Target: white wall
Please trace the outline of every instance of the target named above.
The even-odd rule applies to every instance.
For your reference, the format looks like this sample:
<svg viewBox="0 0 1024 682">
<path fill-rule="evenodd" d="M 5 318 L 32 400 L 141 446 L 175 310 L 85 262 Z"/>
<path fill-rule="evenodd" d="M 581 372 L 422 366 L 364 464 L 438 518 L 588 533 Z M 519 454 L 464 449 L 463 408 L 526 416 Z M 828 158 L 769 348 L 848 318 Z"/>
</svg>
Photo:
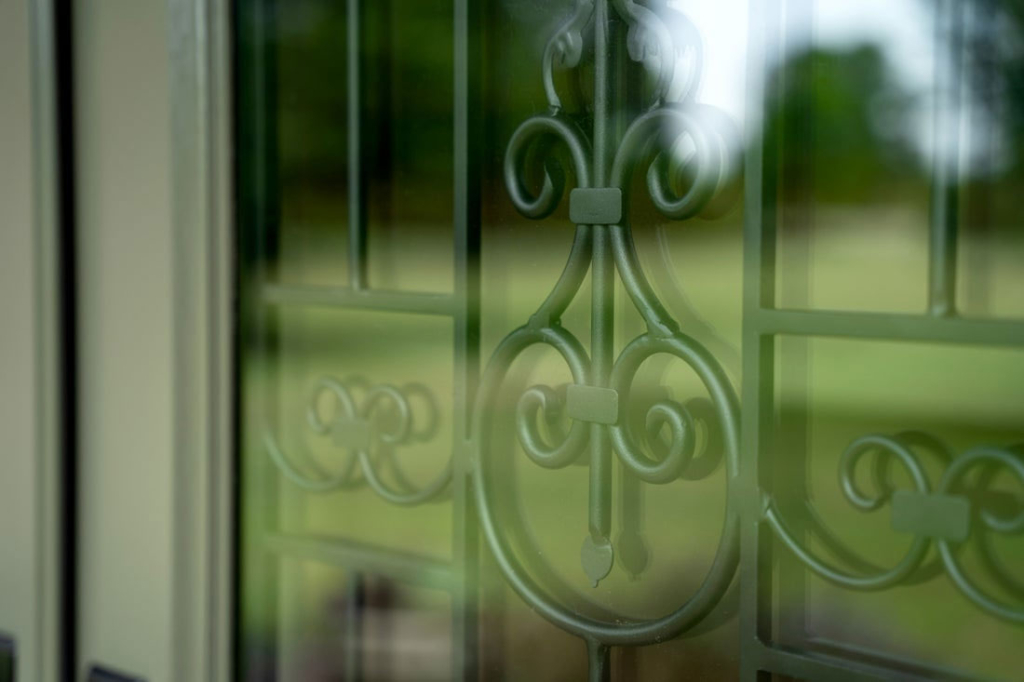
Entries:
<svg viewBox="0 0 1024 682">
<path fill-rule="evenodd" d="M 78 533 L 78 679 L 91 664 L 100 664 L 158 682 L 226 679 L 228 665 L 230 508 L 230 253 L 226 142 L 225 6 L 198 0 L 98 0 L 74 3 L 74 49 L 77 228 L 78 494 L 74 532 Z M 33 34 L 33 13 L 45 29 L 50 5 L 34 0 L 0 0 L 0 603 L 0 631 L 17 639 L 19 681 L 56 682 L 57 576 L 56 428 L 51 403 L 56 402 L 53 270 L 45 255 L 54 236 L 52 86 L 46 29 Z"/>
<path fill-rule="evenodd" d="M 78 268 L 80 477 L 78 526 L 81 559 L 79 581 L 79 658 L 83 667 L 97 662 L 144 677 L 151 682 L 172 681 L 172 535 L 174 416 L 172 400 L 173 309 L 169 68 L 167 8 L 163 1 L 100 0 L 75 4 L 76 135 L 78 216 Z"/>
<path fill-rule="evenodd" d="M 32 174 L 31 83 L 28 3 L 22 0 L 0 0 L 0 631 L 15 637 L 18 650 L 19 679 L 40 680 L 37 664 L 39 622 L 36 609 L 38 563 L 36 491 L 37 484 L 35 424 L 34 348 L 35 344 L 33 215 Z"/>
</svg>

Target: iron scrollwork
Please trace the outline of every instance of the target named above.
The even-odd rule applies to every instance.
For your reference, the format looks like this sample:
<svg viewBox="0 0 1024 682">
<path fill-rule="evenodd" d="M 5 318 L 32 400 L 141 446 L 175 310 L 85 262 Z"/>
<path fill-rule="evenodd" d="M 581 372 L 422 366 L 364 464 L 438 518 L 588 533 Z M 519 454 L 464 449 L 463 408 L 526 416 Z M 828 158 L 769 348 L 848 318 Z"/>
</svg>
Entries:
<svg viewBox="0 0 1024 682">
<path fill-rule="evenodd" d="M 552 150 L 558 145 L 568 152 L 576 185 L 570 196 L 570 218 L 576 225 L 567 263 L 549 295 L 527 322 L 501 340 L 486 366 L 476 404 L 473 427 L 474 472 L 478 511 L 484 535 L 506 579 L 524 600 L 554 624 L 587 640 L 591 653 L 591 676 L 605 675 L 608 646 L 649 644 L 679 635 L 703 619 L 722 598 L 737 567 L 739 526 L 734 491 L 738 468 L 738 401 L 731 381 L 718 361 L 694 338 L 684 333 L 656 296 L 640 264 L 631 232 L 628 201 L 633 173 L 647 161 L 646 181 L 651 202 L 666 216 L 680 221 L 700 214 L 722 192 L 730 166 L 721 117 L 709 116 L 709 108 L 694 101 L 702 50 L 695 30 L 670 31 L 664 15 L 671 10 L 677 23 L 689 24 L 681 14 L 667 8 L 656 12 L 632 0 L 577 0 L 570 17 L 550 40 L 543 56 L 543 76 L 550 110 L 524 121 L 510 138 L 504 165 L 505 184 L 513 205 L 525 217 L 540 220 L 550 215 L 563 199 L 567 173 Z M 709 474 L 697 445 L 698 422 L 715 435 L 724 453 L 728 485 L 725 521 L 717 554 L 703 583 L 686 602 L 664 617 L 645 621 L 590 618 L 562 605 L 537 583 L 517 557 L 494 514 L 489 444 L 494 436 L 499 392 L 515 358 L 532 346 L 546 346 L 558 353 L 571 373 L 572 383 L 564 392 L 545 385 L 530 386 L 519 398 L 514 420 L 520 446 L 533 463 L 553 470 L 571 465 L 589 453 L 589 526 L 581 551 L 582 567 L 594 587 L 609 573 L 622 549 L 611 542 L 611 466 L 616 457 L 627 474 L 649 484 L 664 484 L 683 478 L 693 480 Z M 623 417 L 637 373 L 645 362 L 659 353 L 673 356 L 689 366 L 701 380 L 710 399 L 696 398 L 707 410 L 665 398 L 648 407 L 642 433 Z M 555 89 L 555 67 L 573 68 L 581 64 L 584 35 L 593 36 L 594 82 L 592 111 L 569 113 Z M 619 101 L 626 84 L 612 81 L 616 63 L 624 51 L 652 75 L 648 108 L 630 121 L 622 120 L 629 106 Z M 615 272 L 647 328 L 616 355 L 612 340 Z M 560 323 L 562 317 L 590 272 L 592 305 L 590 349 Z M 540 190 L 532 192 L 525 178 L 528 162 L 539 163 Z M 572 421 L 563 433 L 545 435 L 540 423 L 553 423 L 565 415 Z M 681 146 L 692 152 L 680 162 Z M 616 126 L 626 129 L 616 142 Z"/>
<path fill-rule="evenodd" d="M 385 384 L 363 387 L 360 403 L 356 391 L 364 382 L 354 379 L 343 382 L 333 377 L 322 377 L 315 384 L 306 408 L 306 423 L 314 435 L 332 438 L 333 445 L 347 452 L 343 465 L 334 473 L 325 473 L 312 477 L 300 470 L 282 450 L 271 432 L 264 435 L 264 445 L 273 462 L 285 477 L 294 484 L 308 491 L 321 493 L 354 487 L 365 482 L 381 497 L 392 503 L 400 505 L 415 505 L 434 500 L 445 492 L 450 482 L 452 469 L 450 460 L 434 479 L 422 487 L 416 487 L 405 473 L 394 454 L 394 449 L 414 443 L 430 441 L 437 429 L 438 415 L 434 396 L 420 384 L 409 384 L 401 387 Z M 393 487 L 385 481 L 381 470 L 386 464 L 399 485 Z M 328 395 L 332 401 L 329 417 L 323 417 L 321 400 Z M 420 410 L 414 410 L 413 397 L 423 406 Z"/>
<path fill-rule="evenodd" d="M 825 580 L 849 589 L 872 591 L 927 580 L 944 570 L 961 592 L 978 607 L 995 616 L 1024 625 L 1024 606 L 1010 606 L 989 595 L 966 573 L 959 556 L 960 548 L 977 531 L 978 547 L 984 564 L 993 579 L 1008 591 L 1024 598 L 1024 584 L 1003 566 L 991 547 L 991 534 L 1024 534 L 1024 506 L 1009 496 L 995 494 L 989 487 L 1000 472 L 1009 473 L 1024 490 L 1024 447 L 975 447 L 956 457 L 942 442 L 922 432 L 904 432 L 895 436 L 869 435 L 853 441 L 841 455 L 838 482 L 845 499 L 860 512 L 873 512 L 888 504 L 892 507 L 894 529 L 912 535 L 912 542 L 903 557 L 891 568 L 879 568 L 862 559 L 837 540 L 810 509 L 808 515 L 824 544 L 860 571 L 854 572 L 833 566 L 811 552 L 786 523 L 777 505 L 768 498 L 762 516 L 783 544 L 789 548 L 806 567 Z M 938 485 L 934 487 L 918 452 L 930 453 L 945 468 Z M 875 459 L 869 474 L 874 493 L 865 492 L 855 481 L 857 466 L 871 456 Z M 913 485 L 911 490 L 895 489 L 889 473 L 895 461 L 903 466 Z M 932 542 L 938 549 L 938 559 L 926 564 Z"/>
</svg>

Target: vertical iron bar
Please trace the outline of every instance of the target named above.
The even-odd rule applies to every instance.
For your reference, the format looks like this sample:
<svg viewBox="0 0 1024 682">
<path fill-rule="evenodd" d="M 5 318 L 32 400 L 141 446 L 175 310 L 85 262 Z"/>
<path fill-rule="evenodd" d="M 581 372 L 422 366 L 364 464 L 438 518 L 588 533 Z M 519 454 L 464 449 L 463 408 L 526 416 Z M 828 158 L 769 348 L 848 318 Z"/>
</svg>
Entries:
<svg viewBox="0 0 1024 682">
<path fill-rule="evenodd" d="M 618 535 L 615 559 L 619 566 L 625 569 L 631 579 L 638 579 L 647 566 L 649 553 L 644 533 L 645 507 L 645 484 L 629 468 L 623 461 L 616 469 L 618 496 L 616 500 L 618 507 Z M 643 78 L 637 76 L 643 73 L 642 68 L 638 71 L 630 71 L 635 64 L 620 54 L 618 59 L 616 76 L 622 95 L 617 101 L 621 115 L 617 116 L 615 133 L 616 139 L 621 139 L 625 132 L 627 122 L 639 115 L 643 107 Z M 622 649 L 619 656 L 616 675 L 628 680 L 637 676 L 637 658 L 635 649 Z M 618 329 L 617 340 L 620 346 L 632 339 L 635 334 L 630 333 L 628 316 L 621 316 L 616 319 Z M 628 310 L 631 303 L 628 293 L 618 286 L 616 300 L 623 310 Z M 629 419 L 627 407 L 623 405 L 621 419 Z M 635 401 L 639 404 L 647 404 L 640 401 Z"/>
<path fill-rule="evenodd" d="M 609 647 L 601 643 L 594 640 L 587 640 L 588 666 L 588 678 L 589 682 L 609 682 L 611 678 L 610 651 Z"/>
<path fill-rule="evenodd" d="M 593 251 L 592 300 L 592 330 L 593 380 L 597 386 L 607 386 L 613 357 L 613 338 L 612 327 L 614 320 L 613 295 L 613 262 L 607 226 L 595 226 Z M 608 431 L 603 424 L 591 424 L 591 437 L 590 488 L 589 492 L 590 508 L 589 530 L 596 543 L 601 544 L 609 541 L 611 526 L 611 451 Z"/>
<path fill-rule="evenodd" d="M 955 315 L 958 233 L 959 191 L 959 143 L 963 24 L 963 10 L 965 3 L 960 0 L 942 0 L 936 6 L 935 49 L 935 102 L 933 116 L 933 130 L 934 163 L 930 223 L 929 276 L 929 311 L 933 316 Z M 946 50 L 941 54 L 941 46 L 947 36 Z"/>
<path fill-rule="evenodd" d="M 627 572 L 632 580 L 638 578 L 647 565 L 647 552 L 644 534 L 644 483 L 624 465 L 620 465 L 617 472 L 618 504 L 619 508 L 618 537 L 616 545 L 616 560 Z"/>
<path fill-rule="evenodd" d="M 607 386 L 614 357 L 614 263 L 611 251 L 609 226 L 594 226 L 591 315 L 593 380 L 597 386 Z M 614 147 L 609 138 L 612 111 L 610 73 L 614 39 L 608 8 L 608 0 L 598 0 L 595 14 L 594 135 L 593 145 L 595 182 L 597 187 L 605 187 L 608 181 L 608 156 Z M 589 529 L 595 544 L 601 545 L 609 542 L 611 526 L 611 453 L 609 435 L 604 425 L 592 424 L 591 429 L 591 449 L 589 507 Z"/>
<path fill-rule="evenodd" d="M 348 125 L 347 145 L 348 153 L 348 194 L 349 278 L 351 287 L 355 292 L 365 289 L 368 284 L 367 272 L 366 203 L 365 184 L 363 180 L 362 101 L 362 78 L 360 0 L 347 0 L 347 103 Z"/>
<path fill-rule="evenodd" d="M 775 178 L 777 159 L 772 141 L 765 141 L 764 132 L 770 113 L 764 85 L 766 63 L 779 63 L 772 53 L 777 48 L 781 7 L 778 1 L 750 0 L 749 11 L 748 79 L 751 105 L 746 124 L 746 137 L 743 315 L 743 392 L 741 470 L 738 492 L 741 521 L 740 603 L 740 639 L 741 679 L 745 681 L 766 680 L 770 676 L 759 669 L 758 644 L 770 635 L 771 577 L 770 539 L 762 535 L 761 511 L 762 506 L 759 464 L 771 433 L 772 415 L 771 403 L 774 395 L 774 338 L 757 327 L 756 316 L 759 310 L 775 306 L 776 210 Z"/>
<path fill-rule="evenodd" d="M 815 59 L 796 61 L 777 72 L 781 80 L 770 97 L 776 97 L 779 139 L 770 141 L 780 175 L 763 190 L 772 192 L 776 202 L 777 230 L 785 230 L 784 264 L 777 268 L 776 294 L 786 308 L 808 308 L 811 301 L 810 267 L 815 221 L 814 191 L 816 168 L 814 127 L 816 114 L 813 93 L 815 80 Z M 763 460 L 761 480 L 767 482 L 773 499 L 790 523 L 794 535 L 803 542 L 806 538 L 806 503 L 808 498 L 811 368 L 811 339 L 798 336 L 775 339 L 778 403 L 762 392 L 768 414 L 774 416 L 775 441 L 770 463 Z M 776 619 L 774 641 L 791 643 L 806 638 L 806 606 L 807 572 L 797 557 L 786 551 L 775 556 L 773 570 L 776 577 L 776 591 L 773 596 Z M 813 45 L 815 3 L 811 0 L 787 0 L 781 28 L 780 51 L 786 55 L 798 45 Z M 793 93 L 806 93 L 795 102 Z M 796 113 L 790 117 L 782 117 L 782 111 Z"/>
<path fill-rule="evenodd" d="M 611 82 L 610 65 L 613 37 L 611 33 L 610 15 L 608 7 L 608 0 L 597 0 L 595 17 L 594 96 L 593 129 L 594 181 L 599 188 L 605 186 L 608 180 L 608 157 L 612 147 L 609 137 L 610 128 Z"/>
<path fill-rule="evenodd" d="M 453 596 L 453 679 L 476 680 L 479 676 L 478 650 L 479 646 L 479 539 L 472 488 L 470 433 L 475 390 L 479 380 L 480 294 L 480 112 L 481 25 L 480 3 L 470 0 L 455 0 L 454 5 L 454 219 L 455 282 L 454 349 L 453 509 L 453 543 L 454 563 L 460 574 Z"/>
</svg>

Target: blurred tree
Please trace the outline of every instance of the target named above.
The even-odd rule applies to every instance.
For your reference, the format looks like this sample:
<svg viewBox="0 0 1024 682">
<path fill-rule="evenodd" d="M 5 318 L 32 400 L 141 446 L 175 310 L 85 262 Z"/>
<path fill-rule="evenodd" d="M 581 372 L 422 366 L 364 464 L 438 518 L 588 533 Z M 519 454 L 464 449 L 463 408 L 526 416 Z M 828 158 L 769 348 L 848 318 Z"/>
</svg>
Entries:
<svg viewBox="0 0 1024 682">
<path fill-rule="evenodd" d="M 793 54 L 770 74 L 768 81 L 771 98 L 764 133 L 781 154 L 778 170 L 786 181 L 812 187 L 815 200 L 827 203 L 850 203 L 867 200 L 894 199 L 900 195 L 900 185 L 921 172 L 908 137 L 911 96 L 900 88 L 890 76 L 883 54 L 876 45 L 865 44 L 848 51 L 830 51 L 817 47 Z"/>
<path fill-rule="evenodd" d="M 1006 163 L 1005 169 L 1010 175 L 1024 176 L 1024 3 L 1014 0 L 975 0 L 972 20 L 968 25 L 965 48 L 968 52 L 967 92 L 971 102 L 983 108 L 991 125 L 996 127 L 1002 142 L 986 150 L 989 154 L 1002 154 Z"/>
</svg>

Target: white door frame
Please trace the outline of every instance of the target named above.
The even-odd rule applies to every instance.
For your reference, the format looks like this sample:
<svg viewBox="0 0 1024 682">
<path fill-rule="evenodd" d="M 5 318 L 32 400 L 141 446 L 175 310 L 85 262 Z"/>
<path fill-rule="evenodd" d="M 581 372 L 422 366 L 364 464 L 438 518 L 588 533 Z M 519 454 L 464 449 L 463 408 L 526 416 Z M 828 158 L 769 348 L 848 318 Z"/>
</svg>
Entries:
<svg viewBox="0 0 1024 682">
<path fill-rule="evenodd" d="M 157 75 L 169 84 L 170 130 L 152 128 L 172 141 L 160 175 L 168 178 L 171 216 L 163 216 L 173 248 L 164 257 L 171 274 L 171 299 L 155 302 L 170 313 L 173 340 L 151 359 L 170 367 L 171 385 L 146 388 L 171 393 L 170 413 L 158 419 L 172 425 L 173 443 L 153 450 L 154 465 L 169 471 L 170 524 L 165 518 L 143 529 L 170 549 L 170 585 L 161 586 L 161 595 L 170 594 L 169 639 L 157 636 L 151 644 L 169 664 L 134 671 L 152 682 L 176 680 L 224 681 L 232 675 L 234 528 L 234 247 L 231 152 L 230 12 L 225 0 L 167 0 L 167 50 Z M 82 646 L 81 630 L 91 624 L 82 612 L 84 587 L 76 570 L 85 551 L 95 574 L 111 564 L 130 572 L 134 547 L 116 537 L 99 552 L 79 517 L 83 502 L 75 470 L 93 465 L 80 454 L 73 425 L 80 410 L 76 395 L 75 330 L 61 298 L 71 290 L 76 298 L 79 283 L 67 281 L 71 245 L 64 242 L 65 210 L 78 210 L 63 197 L 61 162 L 67 159 L 61 134 L 62 78 L 57 29 L 66 19 L 55 15 L 73 5 L 76 21 L 98 6 L 52 0 L 24 0 L 15 15 L 27 17 L 30 69 L 18 78 L 29 80 L 31 91 L 31 224 L 16 227 L 32 231 L 31 291 L 9 293 L 31 297 L 33 358 L 31 412 L 32 452 L 9 454 L 30 459 L 32 488 L 27 497 L 33 511 L 16 538 L 0 537 L 7 551 L 29 554 L 34 571 L 18 571 L 10 588 L 31 595 L 32 612 L 0 621 L 0 629 L 15 635 L 18 651 L 16 679 L 51 682 L 83 678 L 91 663 L 121 668 L 119 660 L 102 660 L 103 651 Z M 102 624 L 132 619 L 131 610 L 146 610 L 148 603 L 103 604 Z M 102 385 L 83 388 L 88 397 L 102 396 Z M 91 518 L 135 512 L 115 507 Z M 90 507 L 119 504 L 91 496 Z M 74 135 L 90 134 L 75 118 Z M 99 147 L 115 140 L 92 140 Z M 71 510 L 66 503 L 77 499 L 80 504 Z M 104 229 L 133 229 L 127 224 Z M 159 609 L 168 610 L 163 596 Z"/>
<path fill-rule="evenodd" d="M 230 24 L 229 3 L 221 0 L 169 0 L 172 131 L 172 222 L 174 234 L 175 421 L 174 512 L 174 616 L 172 649 L 176 666 L 172 679 L 217 681 L 230 679 L 234 578 L 234 486 L 235 420 L 234 359 L 235 299 L 231 113 Z"/>
</svg>

